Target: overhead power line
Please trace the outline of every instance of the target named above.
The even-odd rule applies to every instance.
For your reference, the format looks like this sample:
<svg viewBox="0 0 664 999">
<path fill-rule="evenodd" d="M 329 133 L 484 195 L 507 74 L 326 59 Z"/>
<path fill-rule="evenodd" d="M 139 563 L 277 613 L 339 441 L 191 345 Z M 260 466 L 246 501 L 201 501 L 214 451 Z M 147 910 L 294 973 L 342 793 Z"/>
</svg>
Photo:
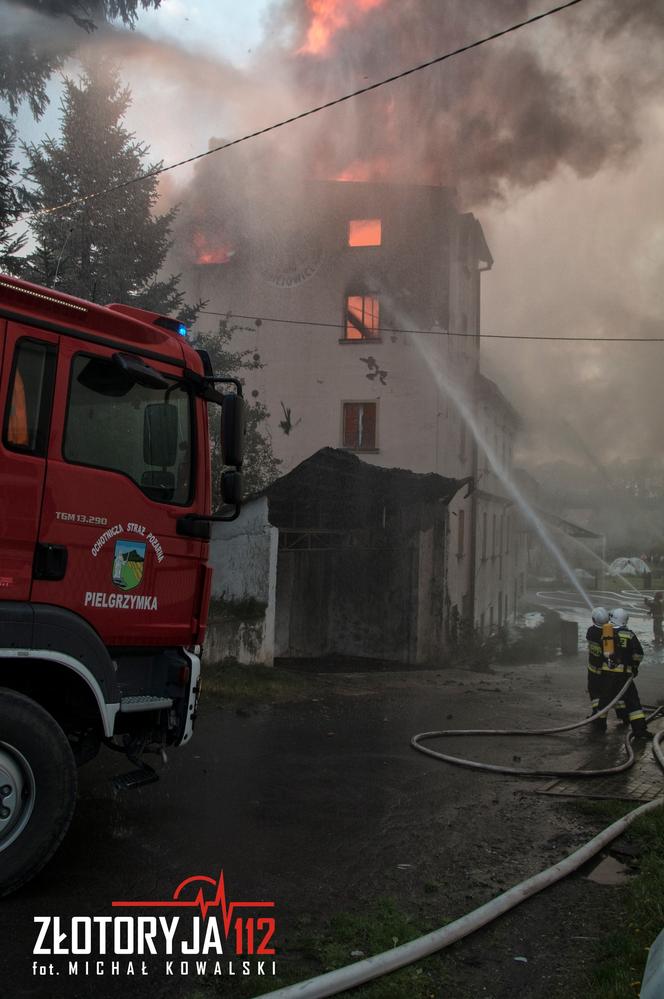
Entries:
<svg viewBox="0 0 664 999">
<path fill-rule="evenodd" d="M 51 214 L 92 201 L 125 188 L 133 184 L 147 180 L 281 128 L 375 90 L 467 52 L 526 27 L 581 3 L 584 0 L 569 0 L 564 3 L 521 21 L 496 32 L 376 82 L 245 135 L 169 165 L 146 172 L 128 180 L 51 207 L 24 214 L 21 218 L 40 217 Z"/>
<path fill-rule="evenodd" d="M 485 339 L 508 340 L 601 343 L 664 343 L 664 337 L 604 337 L 490 333 L 480 333 L 448 331 L 443 329 L 411 329 L 388 327 L 379 327 L 374 332 L 378 334 L 413 334 L 434 335 L 470 339 Z M 278 323 L 296 326 L 329 328 L 343 331 L 346 327 L 341 323 L 335 323 L 327 321 L 286 319 L 266 316 L 254 316 L 239 314 L 232 312 L 219 312 L 208 310 L 200 310 L 200 314 L 230 319 L 238 319 L 252 321 L 260 324 L 266 322 Z M 370 343 L 372 337 L 364 337 L 361 342 Z"/>
</svg>

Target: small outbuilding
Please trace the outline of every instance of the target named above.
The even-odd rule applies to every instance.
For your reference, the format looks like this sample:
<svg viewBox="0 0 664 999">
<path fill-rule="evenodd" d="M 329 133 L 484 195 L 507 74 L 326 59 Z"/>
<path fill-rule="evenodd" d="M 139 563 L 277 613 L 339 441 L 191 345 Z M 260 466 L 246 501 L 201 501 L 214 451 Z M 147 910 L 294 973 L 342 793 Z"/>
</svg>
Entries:
<svg viewBox="0 0 664 999">
<path fill-rule="evenodd" d="M 237 522 L 215 525 L 211 557 L 215 569 L 208 649 L 215 658 L 232 657 L 241 662 L 273 663 L 274 657 L 311 658 L 335 655 L 391 660 L 415 664 L 436 662 L 456 638 L 457 616 L 452 614 L 448 592 L 451 576 L 457 568 L 456 556 L 450 554 L 449 506 L 455 496 L 472 482 L 368 464 L 349 451 L 324 447 L 274 483 L 261 495 L 248 500 Z"/>
</svg>

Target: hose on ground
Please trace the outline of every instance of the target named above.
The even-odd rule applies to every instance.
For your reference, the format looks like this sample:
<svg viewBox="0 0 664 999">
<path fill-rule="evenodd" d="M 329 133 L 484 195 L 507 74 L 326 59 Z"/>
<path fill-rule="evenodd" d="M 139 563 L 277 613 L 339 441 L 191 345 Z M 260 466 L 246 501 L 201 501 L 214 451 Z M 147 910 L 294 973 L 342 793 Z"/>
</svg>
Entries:
<svg viewBox="0 0 664 999">
<path fill-rule="evenodd" d="M 471 934 L 539 892 L 574 872 L 625 831 L 634 821 L 664 804 L 664 795 L 640 806 L 607 827 L 581 847 L 562 860 L 511 888 L 444 927 L 397 947 L 320 976 L 263 994 L 255 999 L 325 999 L 392 972 L 441 950 Z M 411 742 L 418 750 L 450 762 L 503 773 L 556 776 L 592 776 L 621 772 L 635 761 L 628 732 L 625 742 L 630 758 L 618 767 L 597 771 L 536 771 L 494 767 L 436 753 L 416 744 L 416 739 L 446 735 L 472 735 L 489 734 L 487 730 L 455 730 L 417 735 Z M 494 730 L 491 734 L 515 735 L 552 734 L 581 727 L 605 715 L 623 695 L 631 682 L 631 678 L 606 708 L 578 723 L 551 729 L 537 730 Z M 653 755 L 664 772 L 664 730 L 655 734 L 652 745 Z M 647 717 L 650 721 L 664 710 L 662 704 Z"/>
<path fill-rule="evenodd" d="M 420 733 L 412 737 L 411 744 L 415 749 L 425 754 L 449 763 L 473 769 L 519 776 L 588 778 L 615 774 L 626 771 L 633 765 L 635 758 L 628 729 L 624 744 L 627 758 L 623 763 L 609 768 L 586 770 L 564 770 L 525 768 L 516 768 L 479 762 L 442 753 L 421 745 L 422 741 L 437 738 L 456 736 L 524 736 L 557 734 L 577 729 L 603 718 L 622 698 L 633 680 L 631 675 L 625 684 L 611 702 L 601 710 L 577 722 L 562 726 L 540 729 L 519 729 L 497 730 L 488 729 L 444 730 Z M 658 706 L 649 718 L 653 717 L 661 710 Z"/>
</svg>

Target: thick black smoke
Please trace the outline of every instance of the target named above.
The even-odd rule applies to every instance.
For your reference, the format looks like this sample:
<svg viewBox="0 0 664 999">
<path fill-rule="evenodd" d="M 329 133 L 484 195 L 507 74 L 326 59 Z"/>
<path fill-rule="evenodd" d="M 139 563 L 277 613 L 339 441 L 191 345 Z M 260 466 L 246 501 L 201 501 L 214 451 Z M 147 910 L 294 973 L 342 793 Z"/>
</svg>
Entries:
<svg viewBox="0 0 664 999">
<path fill-rule="evenodd" d="M 314 167 L 334 177 L 355 161 L 375 161 L 380 179 L 387 179 L 384 163 L 394 179 L 453 185 L 471 206 L 503 194 L 506 186 L 533 187 L 567 164 L 580 176 L 590 176 L 609 162 L 620 163 L 640 146 L 643 124 L 635 108 L 662 90 L 661 41 L 664 34 L 664 5 L 658 0 L 588 0 L 580 5 L 359 99 L 349 108 L 329 112 L 311 151 Z M 335 33 L 322 54 L 280 52 L 302 104 L 322 100 L 385 77 L 474 40 L 542 10 L 545 5 L 512 0 L 384 0 Z M 312 14 L 305 0 L 288 0 L 279 7 L 279 24 L 291 26 L 290 40 L 304 42 Z"/>
</svg>

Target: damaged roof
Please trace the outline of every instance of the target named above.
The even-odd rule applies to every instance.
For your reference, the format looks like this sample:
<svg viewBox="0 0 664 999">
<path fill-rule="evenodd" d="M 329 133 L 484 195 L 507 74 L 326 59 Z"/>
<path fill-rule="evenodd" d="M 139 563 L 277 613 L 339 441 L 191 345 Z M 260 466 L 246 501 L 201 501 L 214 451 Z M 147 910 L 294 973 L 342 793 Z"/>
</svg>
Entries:
<svg viewBox="0 0 664 999">
<path fill-rule="evenodd" d="M 364 462 L 352 452 L 327 447 L 318 451 L 268 487 L 263 493 L 268 499 L 270 523 L 277 527 L 330 528 L 384 526 L 384 518 L 415 504 L 427 506 L 439 502 L 448 503 L 467 481 L 448 478 L 433 473 L 423 474 L 397 468 L 386 468 Z"/>
</svg>

